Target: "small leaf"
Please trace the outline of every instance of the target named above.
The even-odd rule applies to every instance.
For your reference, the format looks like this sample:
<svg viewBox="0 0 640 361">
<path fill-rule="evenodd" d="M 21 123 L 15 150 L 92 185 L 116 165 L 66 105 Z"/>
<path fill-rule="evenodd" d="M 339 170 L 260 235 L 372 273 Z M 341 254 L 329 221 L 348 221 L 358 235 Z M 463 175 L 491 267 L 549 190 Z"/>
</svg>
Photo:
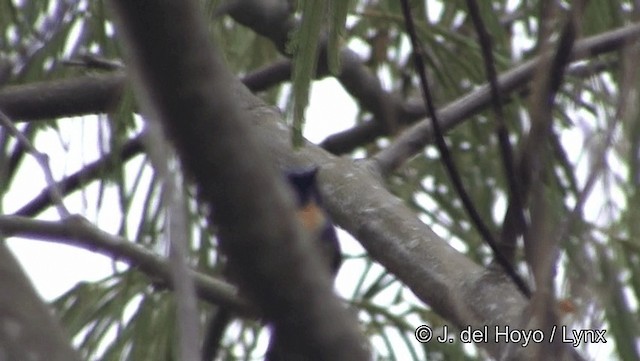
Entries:
<svg viewBox="0 0 640 361">
<path fill-rule="evenodd" d="M 302 19 L 300 28 L 293 35 L 292 42 L 288 49 L 294 53 L 293 62 L 293 90 L 294 102 L 292 132 L 293 142 L 294 146 L 300 146 L 303 140 L 302 136 L 302 132 L 304 124 L 304 112 L 308 104 L 311 80 L 315 74 L 317 62 L 318 45 L 319 41 L 325 2 L 318 0 L 307 0 L 303 2 L 302 11 Z"/>
</svg>

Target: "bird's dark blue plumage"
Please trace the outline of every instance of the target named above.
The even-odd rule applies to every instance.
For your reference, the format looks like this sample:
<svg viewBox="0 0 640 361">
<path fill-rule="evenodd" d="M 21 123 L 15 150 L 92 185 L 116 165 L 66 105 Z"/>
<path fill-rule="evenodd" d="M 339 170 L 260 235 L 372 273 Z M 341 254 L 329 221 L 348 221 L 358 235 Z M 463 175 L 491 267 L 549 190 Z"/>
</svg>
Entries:
<svg viewBox="0 0 640 361">
<path fill-rule="evenodd" d="M 310 239 L 318 244 L 319 255 L 335 278 L 341 263 L 342 259 L 338 240 L 335 229 L 328 215 L 322 206 L 321 198 L 316 179 L 318 168 L 309 170 L 292 172 L 287 172 L 287 178 L 296 196 L 297 204 L 297 212 L 300 222 L 309 233 Z M 271 337 L 265 360 L 270 361 L 297 361 L 311 359 L 295 353 L 287 344 L 286 340 L 281 339 L 278 332 L 272 327 Z"/>
<path fill-rule="evenodd" d="M 339 243 L 334 226 L 326 212 L 322 206 L 321 198 L 316 179 L 318 169 L 314 168 L 309 170 L 290 172 L 287 173 L 287 177 L 292 188 L 296 196 L 298 213 L 299 219 L 306 230 L 310 233 L 311 239 L 317 242 L 331 272 L 335 275 L 337 272 L 342 260 Z"/>
<path fill-rule="evenodd" d="M 304 228 L 308 233 L 308 239 L 317 244 L 316 250 L 317 254 L 327 266 L 333 277 L 336 276 L 342 260 L 339 243 L 334 226 L 322 205 L 321 196 L 316 182 L 317 168 L 303 170 L 291 171 L 285 173 L 287 179 L 295 196 L 298 218 Z M 203 347 L 203 360 L 209 361 L 215 358 L 220 340 L 227 326 L 232 319 L 229 311 L 223 308 L 210 319 Z M 307 358 L 297 354 L 287 346 L 287 341 L 279 337 L 273 325 L 269 325 L 272 332 L 265 360 L 270 361 L 283 361 L 306 360 Z"/>
</svg>

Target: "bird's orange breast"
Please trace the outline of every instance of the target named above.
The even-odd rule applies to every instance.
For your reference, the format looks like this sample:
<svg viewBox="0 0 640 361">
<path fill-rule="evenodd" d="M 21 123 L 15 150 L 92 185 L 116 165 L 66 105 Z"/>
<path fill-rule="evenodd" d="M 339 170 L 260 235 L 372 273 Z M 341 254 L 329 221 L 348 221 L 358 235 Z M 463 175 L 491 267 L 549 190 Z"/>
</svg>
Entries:
<svg viewBox="0 0 640 361">
<path fill-rule="evenodd" d="M 323 211 L 314 201 L 310 201 L 298 210 L 298 216 L 304 227 L 308 231 L 314 234 L 322 231 L 326 224 L 327 220 Z"/>
</svg>

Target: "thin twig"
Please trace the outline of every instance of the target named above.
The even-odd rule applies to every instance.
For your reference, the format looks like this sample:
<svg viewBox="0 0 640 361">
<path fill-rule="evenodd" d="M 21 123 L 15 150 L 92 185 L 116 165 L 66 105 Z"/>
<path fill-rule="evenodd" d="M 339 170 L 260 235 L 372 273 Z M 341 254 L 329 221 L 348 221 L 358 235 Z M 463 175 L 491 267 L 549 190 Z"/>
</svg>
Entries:
<svg viewBox="0 0 640 361">
<path fill-rule="evenodd" d="M 168 141 L 162 134 L 161 125 L 153 121 L 148 121 L 144 141 L 150 159 L 156 175 L 162 180 L 162 200 L 165 223 L 164 237 L 169 246 L 169 261 L 171 277 L 175 288 L 177 305 L 176 320 L 179 327 L 179 341 L 180 359 L 187 360 L 198 360 L 198 355 L 200 334 L 199 317 L 196 301 L 194 282 L 189 272 L 188 259 L 189 228 L 187 222 L 185 200 L 183 190 L 177 185 L 182 183 L 179 178 L 181 173 L 171 168 L 171 163 L 178 162 L 170 153 L 173 148 L 169 146 Z M 179 167 L 175 164 L 174 168 Z"/>
<path fill-rule="evenodd" d="M 423 150 L 426 145 L 433 141 L 434 133 L 429 118 L 412 125 L 397 137 L 393 143 L 374 156 L 375 160 L 379 164 L 380 172 L 386 176 L 406 161 Z M 619 49 L 640 36 L 640 23 L 635 23 L 617 29 L 578 41 L 573 49 L 571 56 L 573 61 L 589 58 Z M 491 94 L 488 83 L 442 107 L 439 113 L 440 127 L 445 130 L 451 129 L 488 106 L 491 101 Z M 540 63 L 546 60 L 542 56 L 537 56 L 509 70 L 498 76 L 500 93 L 504 95 L 526 86 L 531 80 Z M 354 134 L 357 139 L 375 139 L 377 135 L 382 135 L 383 131 L 370 122 L 355 127 L 347 131 L 334 134 L 333 138 L 339 138 L 339 143 L 352 143 Z M 425 117 L 425 110 L 413 106 L 409 114 L 405 114 L 402 119 Z M 322 144 L 333 144 L 329 138 Z M 339 150 L 346 152 L 352 149 L 346 147 Z"/>
<path fill-rule="evenodd" d="M 419 76 L 421 84 L 423 97 L 429 113 L 434 134 L 435 141 L 444 165 L 455 190 L 463 204 L 466 211 L 478 231 L 491 249 L 497 261 L 502 267 L 507 275 L 512 279 L 518 288 L 524 295 L 529 296 L 530 292 L 528 285 L 525 282 L 516 272 L 507 258 L 502 254 L 485 222 L 481 218 L 468 194 L 465 189 L 456 167 L 452 159 L 444 138 L 439 122 L 436 108 L 431 95 L 425 70 L 425 65 L 420 54 L 422 53 L 420 44 L 418 40 L 409 5 L 407 0 L 402 0 L 401 2 L 408 34 L 412 43 L 414 64 Z"/>
<path fill-rule="evenodd" d="M 118 60 L 107 59 L 96 54 L 87 54 L 82 54 L 72 59 L 64 60 L 62 64 L 70 66 L 78 66 L 85 67 L 89 69 L 94 69 L 112 71 L 124 69 L 124 64 Z"/>
<path fill-rule="evenodd" d="M 127 263 L 130 267 L 138 269 L 160 286 L 172 288 L 169 266 L 166 260 L 126 239 L 103 231 L 81 216 L 73 215 L 61 221 L 45 221 L 16 216 L 0 216 L 0 232 L 7 237 L 19 237 L 58 243 L 74 246 L 102 254 L 113 259 Z M 194 281 L 199 298 L 213 304 L 222 305 L 241 315 L 249 317 L 256 317 L 257 313 L 252 305 L 246 300 L 238 297 L 234 286 L 203 273 L 191 270 L 190 273 Z"/>
<path fill-rule="evenodd" d="M 502 233 L 502 243 L 506 246 L 514 246 L 517 236 L 523 234 L 526 223 L 524 216 L 522 197 L 520 186 L 516 173 L 512 146 L 509 140 L 509 135 L 506 123 L 504 117 L 502 96 L 498 82 L 498 78 L 493 55 L 492 39 L 486 28 L 482 19 L 478 5 L 475 0 L 466 0 L 470 15 L 477 33 L 481 48 L 491 94 L 491 104 L 495 114 L 496 126 L 495 131 L 500 145 L 501 157 L 509 191 L 509 202 L 512 208 L 512 212 L 508 214 L 515 218 L 512 220 L 507 220 L 503 223 L 516 228 Z M 504 239 L 505 234 L 511 235 L 510 239 Z"/>
<path fill-rule="evenodd" d="M 24 135 L 17 128 L 8 116 L 4 112 L 0 111 L 0 123 L 8 129 L 9 131 L 26 150 L 33 156 L 40 166 L 43 171 L 45 178 L 50 190 L 51 199 L 53 199 L 61 219 L 64 219 L 71 215 L 70 213 L 64 204 L 62 194 L 53 176 L 49 163 L 49 157 L 45 154 L 38 151 Z"/>
<path fill-rule="evenodd" d="M 56 183 L 62 195 L 65 196 L 79 189 L 84 185 L 89 183 L 97 179 L 102 175 L 110 171 L 116 165 L 129 160 L 142 152 L 141 136 L 136 136 L 128 141 L 118 150 L 105 154 L 99 159 L 86 165 L 81 169 Z M 42 190 L 40 194 L 27 203 L 13 214 L 20 216 L 34 216 L 41 212 L 51 205 L 53 201 L 51 194 L 51 186 Z"/>
<path fill-rule="evenodd" d="M 536 71 L 529 108 L 531 128 L 523 146 L 520 166 L 523 184 L 530 186 L 530 226 L 524 234 L 525 256 L 534 277 L 536 292 L 529 304 L 530 314 L 526 315 L 526 327 L 544 330 L 550 330 L 558 321 L 558 315 L 554 311 L 556 304 L 553 286 L 559 252 L 557 235 L 559 231 L 558 220 L 551 217 L 552 209 L 545 180 L 550 166 L 548 159 L 549 149 L 549 140 L 552 135 L 553 111 L 557 94 L 564 79 L 566 69 L 572 58 L 572 50 L 579 32 L 579 23 L 584 7 L 584 2 L 580 1 L 573 2 L 571 10 L 560 32 L 558 41 L 554 44 L 551 40 L 554 34 L 552 27 L 560 18 L 561 8 L 550 0 L 540 4 L 540 28 L 537 47 L 544 60 Z M 535 359 L 562 359 L 564 347 L 557 340 L 546 346 L 535 344 L 530 352 Z M 581 358 L 574 349 L 570 351 L 574 359 Z"/>
</svg>

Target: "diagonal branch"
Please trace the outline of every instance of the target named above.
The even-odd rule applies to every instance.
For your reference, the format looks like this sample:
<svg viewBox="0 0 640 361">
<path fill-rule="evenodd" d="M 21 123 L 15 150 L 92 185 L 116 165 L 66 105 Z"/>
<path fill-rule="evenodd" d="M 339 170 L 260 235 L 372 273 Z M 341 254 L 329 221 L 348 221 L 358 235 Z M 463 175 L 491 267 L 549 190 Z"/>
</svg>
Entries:
<svg viewBox="0 0 640 361">
<path fill-rule="evenodd" d="M 389 146 L 375 156 L 383 174 L 388 174 L 409 159 L 423 150 L 425 146 L 432 142 L 434 136 L 429 119 L 425 119 L 407 129 Z M 570 57 L 571 61 L 575 61 L 613 51 L 618 50 L 640 35 L 640 22 L 576 42 Z M 491 92 L 488 85 L 486 84 L 450 103 L 438 111 L 441 129 L 446 132 L 487 107 L 491 101 Z M 502 74 L 498 78 L 499 90 L 501 94 L 506 95 L 523 87 L 531 81 L 534 73 L 541 61 L 541 57 L 536 57 Z M 425 116 L 427 112 L 423 109 L 414 109 Z"/>
<path fill-rule="evenodd" d="M 523 300 L 505 279 L 496 278 L 451 248 L 446 241 L 436 235 L 397 199 L 384 190 L 377 177 L 368 170 L 331 157 L 316 147 L 308 145 L 294 153 L 289 144 L 290 135 L 281 127 L 281 120 L 279 115 L 265 108 L 246 106 L 253 113 L 255 129 L 269 153 L 274 154 L 281 165 L 298 166 L 313 164 L 324 164 L 320 177 L 327 207 L 337 223 L 354 235 L 364 246 L 372 257 L 393 273 L 423 301 L 454 324 L 463 327 L 467 325 L 478 327 L 489 324 L 514 324 L 523 311 Z M 636 24 L 631 26 L 578 42 L 576 47 L 585 51 L 577 56 L 583 57 L 618 49 L 628 40 L 636 36 L 640 30 L 640 25 Z M 445 116 L 443 129 L 449 129 L 488 104 L 490 96 L 486 89 L 471 93 L 476 97 L 462 99 L 454 108 L 443 109 L 440 116 Z M 501 86 L 507 86 L 507 92 L 518 88 L 519 83 L 530 79 L 526 67 L 521 66 L 509 73 L 516 79 L 500 78 Z M 479 345 L 488 349 L 491 355 L 498 355 L 504 344 Z M 252 197 L 259 196 L 262 192 L 256 193 L 248 186 L 243 190 Z M 262 183 L 256 181 L 253 188 L 261 190 L 265 189 Z M 420 107 L 413 107 L 410 114 L 419 115 Z M 237 100 L 247 103 L 242 95 Z M 105 98 L 113 95 L 104 93 Z"/>
<path fill-rule="evenodd" d="M 119 151 L 106 154 L 101 158 L 87 165 L 80 170 L 66 177 L 55 184 L 63 197 L 70 194 L 87 184 L 97 179 L 115 165 L 129 160 L 143 151 L 141 140 L 141 136 L 137 136 L 124 144 Z M 34 216 L 45 210 L 48 207 L 52 205 L 51 186 L 44 188 L 40 194 L 16 211 L 14 215 L 23 216 Z"/>
<path fill-rule="evenodd" d="M 84 218 L 79 216 L 72 216 L 61 221 L 45 221 L 16 216 L 0 216 L 0 230 L 5 236 L 20 237 L 59 243 L 74 246 L 102 254 L 115 260 L 122 261 L 146 274 L 154 282 L 164 287 L 172 287 L 170 268 L 166 261 L 144 248 L 139 246 L 132 242 L 121 237 L 112 235 L 99 229 Z M 199 272 L 191 271 L 198 295 L 202 299 L 214 304 L 222 305 L 241 315 L 256 317 L 257 311 L 247 301 L 238 297 L 234 287 L 226 283 Z"/>
<path fill-rule="evenodd" d="M 580 32 L 580 23 L 585 5 L 584 1 L 574 1 L 566 19 L 561 18 L 562 10 L 560 6 L 548 2 L 541 4 L 541 22 L 537 49 L 543 59 L 536 70 L 529 107 L 531 127 L 522 147 L 520 166 L 526 197 L 530 198 L 529 212 L 531 223 L 524 235 L 524 246 L 525 258 L 532 272 L 535 284 L 535 292 L 529 303 L 530 312 L 524 319 L 528 327 L 549 331 L 559 322 L 559 317 L 555 311 L 556 306 L 554 280 L 556 276 L 559 251 L 557 234 L 561 232 L 557 219 L 550 216 L 553 212 L 552 197 L 548 197 L 549 191 L 546 187 L 546 179 L 550 165 L 548 159 L 551 138 L 553 134 L 553 112 L 556 97 L 564 79 L 566 69 L 572 58 L 572 51 Z M 569 355 L 559 340 L 555 340 L 547 346 L 535 345 L 531 351 L 537 360 L 561 357 Z M 556 22 L 564 23 L 556 44 L 550 41 L 554 36 L 552 29 Z"/>
<path fill-rule="evenodd" d="M 117 103 L 123 88 L 126 77 L 120 73 L 81 76 L 74 78 L 15 86 L 10 86 L 0 89 L 0 109 L 17 121 L 28 121 L 108 112 Z M 398 167 L 407 159 L 421 151 L 433 139 L 428 121 L 424 120 L 406 130 L 391 147 L 387 148 L 378 156 L 383 174 L 387 174 Z M 627 26 L 587 38 L 577 42 L 574 51 L 574 61 L 618 50 L 640 34 L 640 24 L 632 24 Z M 492 97 L 486 84 L 448 104 L 439 111 L 442 129 L 446 132 L 489 106 Z M 361 145 L 387 134 L 387 129 L 375 120 L 368 120 L 348 130 L 334 134 L 323 141 L 321 146 L 335 154 L 348 153 Z M 523 88 L 531 79 L 535 65 L 539 59 L 535 58 L 520 65 L 498 76 L 499 92 L 505 96 L 512 92 Z M 276 63 L 273 68 L 266 67 L 246 76 L 247 83 L 253 90 L 258 91 L 285 79 L 290 69 L 286 63 Z M 416 122 L 427 115 L 424 105 L 409 101 L 398 106 L 396 112 L 400 124 L 408 124 Z"/>
<path fill-rule="evenodd" d="M 80 355 L 71 348 L 69 339 L 46 305 L 39 297 L 30 281 L 5 243 L 0 243 L 0 284 L 2 288 L 0 295 L 0 310 L 2 327 L 0 327 L 0 348 L 2 352 L 2 358 L 6 360 L 24 360 L 81 361 Z"/>
<path fill-rule="evenodd" d="M 508 187 L 509 207 L 512 211 L 507 214 L 511 217 L 506 219 L 503 225 L 503 230 L 500 235 L 499 251 L 512 263 L 517 236 L 522 235 L 526 226 L 520 185 L 516 173 L 513 149 L 509 138 L 509 134 L 504 116 L 502 95 L 499 89 L 491 36 L 488 32 L 482 18 L 478 4 L 476 0 L 466 0 L 468 9 L 478 36 L 491 94 L 491 104 L 495 117 L 495 132 L 498 140 L 502 163 Z"/>
<path fill-rule="evenodd" d="M 61 218 L 65 218 L 70 214 L 64 203 L 62 195 L 58 186 L 54 179 L 52 171 L 49 164 L 49 159 L 47 155 L 40 152 L 34 147 L 26 136 L 20 132 L 10 118 L 1 111 L 0 112 L 0 124 L 10 131 L 8 132 L 15 137 L 20 145 L 32 155 L 40 166 L 44 174 L 47 184 L 48 184 L 49 196 L 54 202 Z"/>
<path fill-rule="evenodd" d="M 159 120 L 169 138 L 174 142 L 182 164 L 197 185 L 199 197 L 212 211 L 210 222 L 214 220 L 219 230 L 220 248 L 229 256 L 229 265 L 237 275 L 240 287 L 257 305 L 295 352 L 310 358 L 333 360 L 366 360 L 369 356 L 363 347 L 364 341 L 353 318 L 333 294 L 329 272 L 324 270 L 321 260 L 312 254 L 312 247 L 296 220 L 292 196 L 274 166 L 271 158 L 249 124 L 261 122 L 272 111 L 241 84 L 224 65 L 216 47 L 209 41 L 209 33 L 195 1 L 134 2 L 127 0 L 113 0 L 119 23 L 117 28 L 129 49 L 131 69 L 136 77 L 140 98 L 153 119 Z"/>
<path fill-rule="evenodd" d="M 377 76 L 370 71 L 357 53 L 348 48 L 342 48 L 339 53 L 340 67 L 336 78 L 350 95 L 357 100 L 360 106 L 373 114 L 373 119 L 386 133 L 391 132 L 396 128 L 399 104 L 397 100 L 384 90 Z M 279 51 L 286 56 L 292 56 L 286 50 L 289 34 L 298 25 L 286 0 L 277 0 L 269 2 L 250 0 L 231 1 L 224 10 L 237 22 L 250 28 L 255 32 L 270 39 Z M 317 69 L 316 77 L 320 78 L 329 75 L 329 68 L 327 54 L 328 43 L 326 37 L 322 37 L 319 45 Z"/>
<path fill-rule="evenodd" d="M 528 285 L 515 270 L 510 261 L 503 255 L 487 225 L 478 212 L 476 207 L 463 184 L 462 180 L 448 148 L 442 131 L 439 124 L 438 116 L 428 83 L 424 64 L 421 54 L 423 53 L 420 48 L 410 8 L 407 0 L 401 0 L 402 9 L 407 29 L 412 45 L 414 64 L 419 76 L 423 98 L 429 112 L 436 144 L 442 161 L 451 182 L 462 203 L 467 214 L 483 239 L 490 248 L 497 262 L 502 268 L 506 274 L 510 277 L 523 295 L 528 297 L 530 293 Z"/>
</svg>

